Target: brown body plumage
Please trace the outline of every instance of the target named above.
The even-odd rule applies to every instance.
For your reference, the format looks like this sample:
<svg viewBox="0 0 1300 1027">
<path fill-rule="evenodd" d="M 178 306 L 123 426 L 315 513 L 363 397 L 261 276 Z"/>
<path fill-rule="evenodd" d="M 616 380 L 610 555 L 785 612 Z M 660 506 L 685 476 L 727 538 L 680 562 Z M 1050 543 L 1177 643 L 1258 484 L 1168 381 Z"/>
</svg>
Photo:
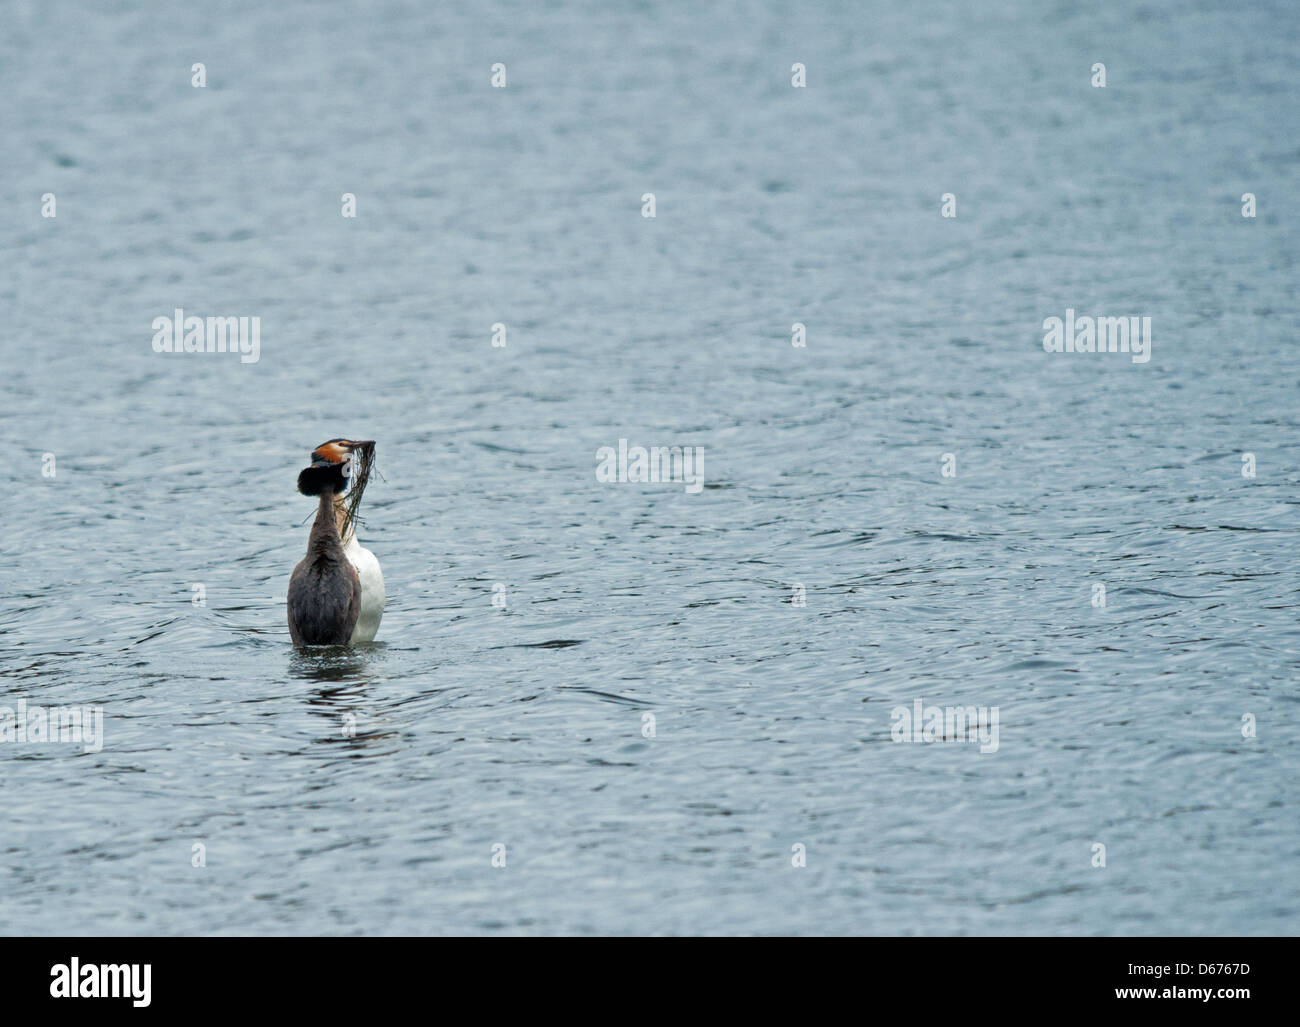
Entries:
<svg viewBox="0 0 1300 1027">
<path fill-rule="evenodd" d="M 357 621 L 361 604 L 361 585 L 356 570 L 344 554 L 339 532 L 335 507 L 335 489 L 332 483 L 326 483 L 319 492 L 320 500 L 318 511 L 310 533 L 307 554 L 295 567 L 289 585 L 287 603 L 290 634 L 294 645 L 347 645 Z"/>
</svg>

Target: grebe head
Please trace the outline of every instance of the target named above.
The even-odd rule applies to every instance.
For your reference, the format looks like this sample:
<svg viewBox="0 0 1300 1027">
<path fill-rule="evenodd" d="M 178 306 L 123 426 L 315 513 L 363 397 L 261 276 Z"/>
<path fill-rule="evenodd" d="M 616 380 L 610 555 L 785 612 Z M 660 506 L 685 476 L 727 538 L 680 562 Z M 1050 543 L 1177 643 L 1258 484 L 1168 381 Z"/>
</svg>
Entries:
<svg viewBox="0 0 1300 1027">
<path fill-rule="evenodd" d="M 312 464 L 300 472 L 298 479 L 298 490 L 305 495 L 315 496 L 328 489 L 340 497 L 346 491 L 352 474 L 352 452 L 358 450 L 364 451 L 373 450 L 374 442 L 342 439 L 332 439 L 318 446 L 311 454 Z"/>
</svg>

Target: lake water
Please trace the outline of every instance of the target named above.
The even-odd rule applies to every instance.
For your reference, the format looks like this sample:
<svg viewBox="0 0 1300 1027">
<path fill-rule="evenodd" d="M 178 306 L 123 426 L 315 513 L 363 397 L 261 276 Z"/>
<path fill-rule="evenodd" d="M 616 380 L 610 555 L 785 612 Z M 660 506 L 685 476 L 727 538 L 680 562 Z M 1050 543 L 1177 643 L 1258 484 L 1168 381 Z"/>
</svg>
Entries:
<svg viewBox="0 0 1300 1027">
<path fill-rule="evenodd" d="M 9 4 L 0 41 L 1 428 L 11 460 L 0 560 L 0 705 L 98 707 L 103 745 L 0 743 L 0 931 L 33 934 L 448 933 L 1296 934 L 1300 909 L 1297 256 L 1300 8 L 1292 5 L 1034 3 L 737 5 L 550 4 Z M 293 488 L 311 447 L 333 436 L 377 439 L 380 480 L 367 491 L 362 538 L 383 564 L 389 604 L 375 645 L 295 653 L 285 623 L 284 594 L 315 506 Z M 153 352 L 153 320 L 185 314 L 260 318 L 260 356 Z M 597 450 L 627 444 L 704 447 L 703 485 L 597 481 Z M 1151 354 L 1045 352 L 1043 322 L 1075 315 L 1151 318 Z M 894 742 L 895 709 L 995 709 L 998 741 Z"/>
</svg>

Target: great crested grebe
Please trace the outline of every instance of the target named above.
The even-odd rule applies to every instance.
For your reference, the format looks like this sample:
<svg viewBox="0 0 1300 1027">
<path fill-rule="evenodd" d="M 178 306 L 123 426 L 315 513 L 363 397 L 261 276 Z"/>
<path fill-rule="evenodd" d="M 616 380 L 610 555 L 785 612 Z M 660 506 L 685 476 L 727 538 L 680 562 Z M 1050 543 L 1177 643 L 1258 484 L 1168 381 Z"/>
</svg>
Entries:
<svg viewBox="0 0 1300 1027">
<path fill-rule="evenodd" d="M 319 508 L 309 536 L 307 554 L 292 572 L 287 597 L 288 625 L 295 646 L 355 644 L 374 640 L 384 611 L 385 593 L 381 569 L 374 555 L 358 543 L 355 532 L 355 512 L 365 480 L 353 483 L 353 452 L 360 453 L 367 472 L 375 442 L 332 439 L 312 451 L 312 464 L 299 473 L 298 490 L 306 495 L 319 495 Z M 350 483 L 354 494 L 352 502 L 344 501 Z"/>
</svg>

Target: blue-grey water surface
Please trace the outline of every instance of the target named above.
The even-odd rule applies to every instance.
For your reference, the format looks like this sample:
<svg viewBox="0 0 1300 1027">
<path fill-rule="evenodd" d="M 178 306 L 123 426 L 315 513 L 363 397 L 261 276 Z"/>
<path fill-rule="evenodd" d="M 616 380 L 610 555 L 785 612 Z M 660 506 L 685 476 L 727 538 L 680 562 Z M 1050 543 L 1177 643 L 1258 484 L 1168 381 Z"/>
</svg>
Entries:
<svg viewBox="0 0 1300 1027">
<path fill-rule="evenodd" d="M 1300 10 L 1293 3 L 651 4 L 163 3 L 6 3 L 0 35 L 0 431 L 9 453 L 0 559 L 0 706 L 93 704 L 104 711 L 104 746 L 0 744 L 0 931 L 7 933 L 464 933 L 1295 934 L 1300 909 L 1297 346 Z M 334 436 L 375 438 L 382 477 L 367 493 L 363 539 L 383 563 L 389 602 L 377 643 L 350 651 L 294 652 L 283 599 L 315 505 L 293 487 L 311 447 Z M 261 359 L 152 351 L 152 320 L 185 313 L 261 317 Z M 1088 314 L 1152 317 L 1152 358 L 1043 352 L 1044 318 Z M 1000 745 L 893 743 L 890 710 L 917 701 L 998 708 Z M 705 487 L 596 481 L 596 449 L 629 444 L 703 446 Z"/>
</svg>

